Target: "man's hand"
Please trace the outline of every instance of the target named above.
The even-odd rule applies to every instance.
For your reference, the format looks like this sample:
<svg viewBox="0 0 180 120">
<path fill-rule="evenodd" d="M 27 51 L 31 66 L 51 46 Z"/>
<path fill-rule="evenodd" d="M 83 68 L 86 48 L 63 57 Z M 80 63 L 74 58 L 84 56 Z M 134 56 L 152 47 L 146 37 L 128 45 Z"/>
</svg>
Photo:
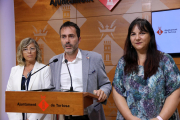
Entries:
<svg viewBox="0 0 180 120">
<path fill-rule="evenodd" d="M 93 92 L 95 96 L 96 94 L 99 98 L 98 97 L 98 102 L 102 102 L 106 100 L 107 99 L 107 95 L 104 93 L 105 92 L 100 89 L 98 90 L 94 90 Z"/>
</svg>

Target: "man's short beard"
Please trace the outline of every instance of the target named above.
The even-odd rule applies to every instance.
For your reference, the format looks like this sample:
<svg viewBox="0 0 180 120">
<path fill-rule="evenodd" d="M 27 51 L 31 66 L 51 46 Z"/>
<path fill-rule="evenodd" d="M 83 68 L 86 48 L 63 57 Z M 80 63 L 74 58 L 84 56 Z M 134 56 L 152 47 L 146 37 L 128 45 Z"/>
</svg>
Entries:
<svg viewBox="0 0 180 120">
<path fill-rule="evenodd" d="M 66 51 L 66 50 L 65 48 L 65 53 L 68 53 L 66 54 L 71 55 L 75 53 L 75 51 L 79 48 L 77 47 L 76 49 L 72 49 L 72 51 Z"/>
<path fill-rule="evenodd" d="M 63 45 L 63 47 L 65 51 L 65 53 L 68 53 L 66 54 L 71 55 L 75 53 L 75 52 L 78 48 L 78 41 L 74 46 L 71 44 L 69 42 L 69 46 L 70 44 L 72 48 L 72 51 L 66 51 L 66 45 L 67 44 Z"/>
</svg>

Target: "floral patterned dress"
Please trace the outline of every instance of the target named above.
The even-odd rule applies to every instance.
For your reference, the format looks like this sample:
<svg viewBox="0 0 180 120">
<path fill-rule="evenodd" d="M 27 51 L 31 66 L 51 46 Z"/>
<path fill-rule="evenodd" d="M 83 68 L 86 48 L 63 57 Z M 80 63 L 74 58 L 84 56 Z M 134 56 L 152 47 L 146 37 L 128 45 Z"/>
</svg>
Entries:
<svg viewBox="0 0 180 120">
<path fill-rule="evenodd" d="M 167 97 L 177 89 L 180 87 L 180 73 L 174 61 L 170 55 L 163 53 L 162 52 L 163 56 L 160 61 L 158 70 L 156 73 L 146 80 L 142 79 L 144 78 L 144 67 L 139 65 L 139 71 L 137 74 L 135 73 L 127 75 L 124 74 L 124 70 L 125 62 L 123 57 L 119 60 L 115 73 L 115 75 L 113 81 L 113 85 L 115 89 L 119 94 L 125 98 L 128 106 L 131 112 L 134 116 L 136 116 L 142 120 L 149 120 L 158 116 L 164 104 Z M 179 120 L 179 114 L 177 110 L 176 110 L 169 120 Z M 118 110 L 116 120 L 125 120 L 119 111 Z"/>
</svg>

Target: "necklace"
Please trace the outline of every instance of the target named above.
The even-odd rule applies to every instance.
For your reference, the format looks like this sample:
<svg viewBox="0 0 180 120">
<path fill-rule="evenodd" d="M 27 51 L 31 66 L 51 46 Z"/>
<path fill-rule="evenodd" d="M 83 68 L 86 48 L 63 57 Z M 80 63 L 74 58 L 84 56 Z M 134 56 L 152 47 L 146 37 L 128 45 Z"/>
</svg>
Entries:
<svg viewBox="0 0 180 120">
<path fill-rule="evenodd" d="M 27 76 L 32 70 L 33 69 L 27 70 L 27 69 L 25 66 L 24 71 L 27 72 Z"/>
<path fill-rule="evenodd" d="M 32 70 L 32 69 L 29 71 L 25 69 L 27 68 L 24 68 L 24 72 L 25 70 L 24 74 L 25 78 L 26 76 L 26 80 L 28 78 L 29 74 Z M 27 73 L 26 75 L 25 73 L 26 71 Z"/>
<path fill-rule="evenodd" d="M 25 71 L 29 73 L 31 70 L 29 72 L 25 67 L 24 69 Z"/>
</svg>

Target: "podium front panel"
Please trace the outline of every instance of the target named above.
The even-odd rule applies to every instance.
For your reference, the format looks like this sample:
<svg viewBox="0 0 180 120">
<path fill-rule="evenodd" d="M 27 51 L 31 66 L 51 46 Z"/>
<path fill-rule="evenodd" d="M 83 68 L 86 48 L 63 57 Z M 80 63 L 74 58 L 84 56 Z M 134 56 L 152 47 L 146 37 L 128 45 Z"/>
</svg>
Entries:
<svg viewBox="0 0 180 120">
<path fill-rule="evenodd" d="M 31 113 L 37 113 L 56 114 L 77 115 L 83 115 L 84 113 L 84 101 L 83 92 L 50 92 L 46 92 L 24 91 L 6 91 L 6 98 L 5 96 L 6 104 L 6 112 L 12 112 Z"/>
</svg>

